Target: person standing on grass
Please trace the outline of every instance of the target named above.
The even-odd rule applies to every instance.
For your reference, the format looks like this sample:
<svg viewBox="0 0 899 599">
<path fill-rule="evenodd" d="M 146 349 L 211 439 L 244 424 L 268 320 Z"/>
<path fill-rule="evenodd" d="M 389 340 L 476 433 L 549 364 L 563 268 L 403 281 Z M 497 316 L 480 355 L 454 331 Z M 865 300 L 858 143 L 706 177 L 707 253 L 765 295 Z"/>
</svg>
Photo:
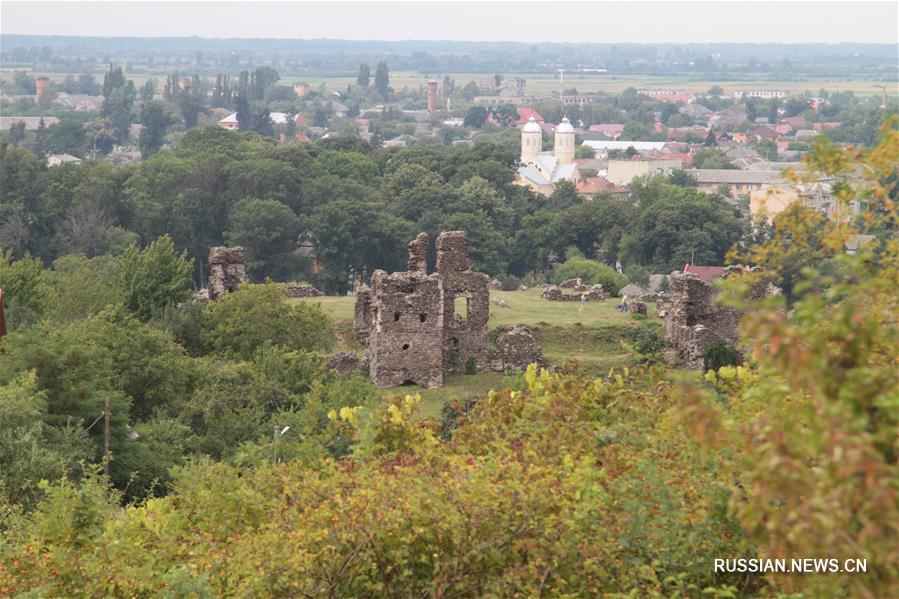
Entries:
<svg viewBox="0 0 899 599">
<path fill-rule="evenodd" d="M 619 303 L 619 308 L 621 312 L 626 312 L 627 310 L 627 305 L 628 299 L 627 294 L 622 295 L 622 300 L 620 304 Z"/>
<path fill-rule="evenodd" d="M 578 309 L 578 314 L 582 314 L 586 304 L 587 299 L 587 295 L 584 291 L 580 295 L 580 305 Z"/>
</svg>

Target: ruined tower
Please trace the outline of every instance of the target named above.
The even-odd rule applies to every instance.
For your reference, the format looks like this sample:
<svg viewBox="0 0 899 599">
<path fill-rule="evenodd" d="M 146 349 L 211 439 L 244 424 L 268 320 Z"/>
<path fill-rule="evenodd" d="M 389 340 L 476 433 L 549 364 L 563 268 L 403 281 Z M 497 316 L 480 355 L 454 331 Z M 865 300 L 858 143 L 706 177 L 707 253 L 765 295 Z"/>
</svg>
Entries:
<svg viewBox="0 0 899 599">
<path fill-rule="evenodd" d="M 442 232 L 437 240 L 437 273 L 427 274 L 428 235 L 421 233 L 409 245 L 408 270 L 389 274 L 381 270 L 373 272 L 370 288 L 358 289 L 354 323 L 357 335 L 366 342 L 370 376 L 378 387 L 390 387 L 411 383 L 430 388 L 442 386 L 444 373 L 464 371 L 467 367 L 482 371 L 487 367 L 486 344 L 486 327 L 489 314 L 488 275 L 471 271 L 468 258 L 468 240 L 464 231 Z M 466 314 L 456 314 L 457 298 L 460 307 Z"/>
<path fill-rule="evenodd" d="M 208 292 L 209 300 L 214 300 L 223 294 L 235 291 L 240 284 L 248 280 L 245 264 L 244 248 L 239 246 L 229 247 L 220 246 L 211 248 L 209 256 L 210 273 L 208 285 Z"/>
</svg>

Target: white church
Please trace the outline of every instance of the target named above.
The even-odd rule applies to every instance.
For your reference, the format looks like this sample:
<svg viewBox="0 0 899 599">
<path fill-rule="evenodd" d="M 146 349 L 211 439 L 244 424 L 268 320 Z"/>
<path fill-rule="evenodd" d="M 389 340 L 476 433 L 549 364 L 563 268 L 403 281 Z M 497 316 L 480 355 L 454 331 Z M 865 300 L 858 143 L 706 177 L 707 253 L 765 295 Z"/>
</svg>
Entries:
<svg viewBox="0 0 899 599">
<path fill-rule="evenodd" d="M 521 165 L 518 170 L 517 184 L 529 186 L 536 192 L 550 196 L 556 183 L 563 180 L 569 180 L 576 184 L 578 176 L 575 160 L 575 130 L 566 117 L 555 129 L 553 151 L 542 151 L 542 128 L 532 116 L 522 129 L 521 138 Z"/>
</svg>

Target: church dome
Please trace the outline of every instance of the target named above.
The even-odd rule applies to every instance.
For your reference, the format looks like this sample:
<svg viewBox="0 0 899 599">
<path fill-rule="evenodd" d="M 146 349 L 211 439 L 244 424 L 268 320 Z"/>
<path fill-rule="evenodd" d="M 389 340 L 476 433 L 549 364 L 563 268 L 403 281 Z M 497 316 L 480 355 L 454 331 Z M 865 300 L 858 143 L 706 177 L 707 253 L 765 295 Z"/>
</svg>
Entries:
<svg viewBox="0 0 899 599">
<path fill-rule="evenodd" d="M 521 130 L 524 132 L 541 132 L 542 130 L 540 126 L 533 117 L 530 117 L 528 121 Z"/>
<path fill-rule="evenodd" d="M 568 117 L 563 117 L 562 121 L 556 128 L 556 133 L 574 133 L 574 129 L 567 118 Z"/>
</svg>

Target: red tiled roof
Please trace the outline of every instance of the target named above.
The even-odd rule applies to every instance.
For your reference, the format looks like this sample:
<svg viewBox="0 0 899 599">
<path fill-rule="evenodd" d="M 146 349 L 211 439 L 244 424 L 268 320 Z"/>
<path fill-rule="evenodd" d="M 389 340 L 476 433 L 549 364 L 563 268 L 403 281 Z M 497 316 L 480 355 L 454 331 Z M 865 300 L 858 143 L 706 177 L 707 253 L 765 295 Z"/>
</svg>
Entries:
<svg viewBox="0 0 899 599">
<path fill-rule="evenodd" d="M 685 265 L 683 272 L 695 274 L 704 282 L 710 282 L 721 277 L 725 269 L 723 266 L 702 266 L 689 263 Z"/>
<path fill-rule="evenodd" d="M 536 110 L 530 107 L 518 107 L 517 110 L 519 117 L 515 124 L 518 125 L 523 125 L 527 123 L 529 118 L 533 117 L 537 123 L 542 123 L 546 120 Z"/>
<path fill-rule="evenodd" d="M 588 127 L 590 132 L 601 133 L 609 135 L 620 135 L 623 130 L 624 124 L 602 123 Z"/>
<path fill-rule="evenodd" d="M 577 193 L 591 196 L 597 193 L 605 191 L 612 193 L 625 193 L 629 191 L 626 187 L 619 186 L 609 181 L 603 177 L 597 176 L 582 179 L 576 184 Z"/>
<path fill-rule="evenodd" d="M 766 127 L 761 127 L 754 130 L 753 134 L 759 137 L 771 139 L 775 139 L 781 136 L 776 130 Z"/>
<path fill-rule="evenodd" d="M 807 124 L 807 120 L 802 116 L 794 116 L 792 117 L 787 117 L 782 119 L 781 122 L 794 127 L 802 127 Z"/>
</svg>

